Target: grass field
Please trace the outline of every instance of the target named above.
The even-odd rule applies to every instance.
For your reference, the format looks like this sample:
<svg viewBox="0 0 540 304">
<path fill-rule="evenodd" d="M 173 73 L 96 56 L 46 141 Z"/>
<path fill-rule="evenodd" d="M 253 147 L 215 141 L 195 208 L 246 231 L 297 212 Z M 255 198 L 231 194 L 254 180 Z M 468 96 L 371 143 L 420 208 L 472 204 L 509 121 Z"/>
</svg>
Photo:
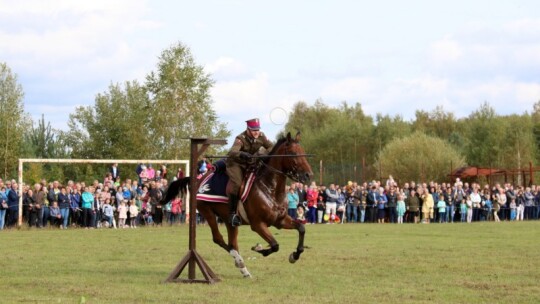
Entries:
<svg viewBox="0 0 540 304">
<path fill-rule="evenodd" d="M 0 235 L 1 303 L 29 302 L 34 303 L 314 303 L 439 303 L 443 302 L 464 303 L 540 303 L 540 222 L 500 223 L 405 225 L 352 224 L 348 225 L 306 225 L 306 250 L 297 264 L 288 264 L 288 256 L 296 246 L 297 231 L 273 230 L 280 244 L 280 252 L 264 258 L 249 250 L 260 238 L 247 227 L 240 227 L 240 250 L 254 279 L 244 279 L 227 253 L 212 243 L 208 227 L 198 226 L 197 250 L 222 281 L 214 285 L 198 284 L 165 284 L 161 283 L 186 253 L 188 244 L 188 226 L 115 230 L 40 230 L 2 231 Z M 186 269 L 181 277 L 188 277 Z"/>
</svg>

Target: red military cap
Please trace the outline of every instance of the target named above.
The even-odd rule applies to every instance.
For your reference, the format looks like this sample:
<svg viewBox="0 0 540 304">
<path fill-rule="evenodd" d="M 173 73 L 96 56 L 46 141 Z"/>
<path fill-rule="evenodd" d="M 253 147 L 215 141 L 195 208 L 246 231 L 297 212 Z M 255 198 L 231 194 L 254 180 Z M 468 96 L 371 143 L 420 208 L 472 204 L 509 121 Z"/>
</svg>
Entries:
<svg viewBox="0 0 540 304">
<path fill-rule="evenodd" d="M 254 118 L 246 121 L 247 125 L 247 128 L 251 130 L 258 131 L 260 128 L 260 123 L 258 118 Z"/>
</svg>

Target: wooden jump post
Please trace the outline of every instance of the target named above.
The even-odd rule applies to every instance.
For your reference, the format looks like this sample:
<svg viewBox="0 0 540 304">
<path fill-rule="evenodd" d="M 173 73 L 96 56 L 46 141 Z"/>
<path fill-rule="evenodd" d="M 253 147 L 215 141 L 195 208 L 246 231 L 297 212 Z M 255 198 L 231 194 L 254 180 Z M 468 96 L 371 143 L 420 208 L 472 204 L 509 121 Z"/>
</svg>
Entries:
<svg viewBox="0 0 540 304">
<path fill-rule="evenodd" d="M 196 186 L 197 182 L 197 162 L 201 154 L 207 149 L 209 145 L 223 145 L 227 144 L 227 140 L 199 138 L 190 138 L 191 142 L 191 155 L 190 160 L 193 165 L 190 169 L 191 180 L 190 178 L 189 215 L 189 250 L 185 256 L 173 270 L 164 282 L 195 283 L 204 283 L 211 284 L 219 282 L 220 280 L 206 263 L 202 257 L 196 252 L 196 196 L 197 190 Z M 199 265 L 198 266 L 204 276 L 204 280 L 196 280 L 195 265 Z M 179 276 L 188 264 L 188 279 L 179 279 Z"/>
</svg>

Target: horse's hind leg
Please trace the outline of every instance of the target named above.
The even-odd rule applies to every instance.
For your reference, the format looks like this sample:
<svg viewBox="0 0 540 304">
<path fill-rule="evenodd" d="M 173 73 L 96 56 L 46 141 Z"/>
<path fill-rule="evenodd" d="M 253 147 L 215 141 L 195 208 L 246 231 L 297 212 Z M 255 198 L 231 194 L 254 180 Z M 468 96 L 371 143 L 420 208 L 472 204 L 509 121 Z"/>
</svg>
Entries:
<svg viewBox="0 0 540 304">
<path fill-rule="evenodd" d="M 219 230 L 216 215 L 211 208 L 211 207 L 204 202 L 198 201 L 197 208 L 201 214 L 206 220 L 211 230 L 214 244 L 215 243 L 224 249 L 228 252 L 232 249 L 225 241 L 222 235 Z"/>
<path fill-rule="evenodd" d="M 228 234 L 229 243 L 230 247 L 229 254 L 234 258 L 236 267 L 239 268 L 242 274 L 246 278 L 250 278 L 252 277 L 250 273 L 245 265 L 244 261 L 238 250 L 238 227 L 233 227 L 228 223 L 226 223 Z"/>
<path fill-rule="evenodd" d="M 286 216 L 281 222 L 279 226 L 282 228 L 287 229 L 294 229 L 298 230 L 299 234 L 299 239 L 296 251 L 292 253 L 289 257 L 289 262 L 291 263 L 295 263 L 300 257 L 304 250 L 304 243 L 305 229 L 304 224 L 298 221 L 294 220 L 289 216 Z"/>
</svg>

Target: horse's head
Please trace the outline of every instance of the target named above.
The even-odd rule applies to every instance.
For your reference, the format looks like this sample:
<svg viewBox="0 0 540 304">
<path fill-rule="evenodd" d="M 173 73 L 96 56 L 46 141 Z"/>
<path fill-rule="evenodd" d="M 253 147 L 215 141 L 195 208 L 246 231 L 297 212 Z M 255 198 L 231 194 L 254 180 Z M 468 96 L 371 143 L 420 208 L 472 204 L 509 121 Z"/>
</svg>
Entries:
<svg viewBox="0 0 540 304">
<path fill-rule="evenodd" d="M 308 183 L 313 175 L 312 170 L 307 160 L 305 152 L 299 143 L 300 137 L 300 133 L 297 133 L 294 140 L 289 132 L 286 137 L 279 140 L 270 154 L 278 157 L 275 158 L 271 158 L 270 161 L 276 168 L 281 171 L 288 177 L 296 181 L 304 184 Z M 280 154 L 284 157 L 279 157 Z"/>
</svg>

